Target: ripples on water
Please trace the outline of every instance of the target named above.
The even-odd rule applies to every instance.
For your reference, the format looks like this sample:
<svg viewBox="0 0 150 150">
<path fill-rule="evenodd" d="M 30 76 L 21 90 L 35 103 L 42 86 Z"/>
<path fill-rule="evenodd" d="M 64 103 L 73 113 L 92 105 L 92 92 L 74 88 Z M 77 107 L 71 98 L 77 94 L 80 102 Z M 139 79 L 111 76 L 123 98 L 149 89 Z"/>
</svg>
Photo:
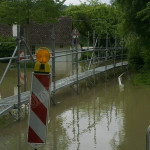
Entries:
<svg viewBox="0 0 150 150">
<path fill-rule="evenodd" d="M 76 95 L 72 90 L 68 88 L 64 90 L 57 95 L 57 99 L 58 103 L 55 107 L 51 105 L 50 114 L 50 123 L 48 126 L 47 143 L 42 147 L 38 150 L 141 150 L 145 149 L 145 138 L 146 130 L 150 122 L 149 118 L 150 114 L 150 99 L 149 101 L 150 93 L 150 88 L 138 87 L 133 86 L 129 81 L 125 82 L 125 91 L 120 93 L 118 83 L 116 79 L 106 83 L 99 82 L 96 87 L 88 88 L 84 86 L 80 87 L 80 94 Z M 20 123 L 11 121 L 11 123 L 0 127 L 0 149 L 7 150 L 34 150 L 27 143 L 27 117 L 25 117 Z"/>
</svg>

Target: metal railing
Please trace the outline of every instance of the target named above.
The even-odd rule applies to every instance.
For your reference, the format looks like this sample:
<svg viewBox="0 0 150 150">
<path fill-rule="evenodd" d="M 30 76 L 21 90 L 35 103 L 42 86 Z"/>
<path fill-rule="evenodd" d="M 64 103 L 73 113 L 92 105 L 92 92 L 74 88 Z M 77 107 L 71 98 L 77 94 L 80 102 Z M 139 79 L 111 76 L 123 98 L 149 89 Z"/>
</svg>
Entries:
<svg viewBox="0 0 150 150">
<path fill-rule="evenodd" d="M 114 64 L 114 75 L 115 73 L 116 62 L 120 60 L 122 62 L 122 66 L 123 66 L 123 62 L 126 57 L 126 55 L 124 52 L 124 45 L 122 46 L 118 45 L 117 42 L 117 34 L 115 37 L 115 43 L 114 47 L 110 46 L 108 40 L 109 40 L 109 36 L 107 33 L 106 40 L 106 47 L 101 47 L 99 40 L 100 41 L 99 35 L 96 39 L 95 32 L 94 30 L 93 35 L 93 46 L 91 49 L 89 46 L 89 31 L 88 33 L 88 37 L 87 48 L 83 50 L 82 48 L 78 48 L 77 41 L 75 45 L 74 46 L 72 42 L 72 50 L 68 49 L 70 50 L 55 51 L 55 37 L 54 26 L 52 29 L 52 38 L 51 36 L 52 42 L 52 46 L 51 50 L 52 56 L 51 55 L 52 69 L 52 78 L 53 92 L 51 93 L 52 99 L 53 104 L 56 104 L 56 98 L 55 96 L 56 92 L 55 87 L 56 89 L 56 70 L 55 66 L 57 61 L 56 58 L 72 55 L 72 74 L 73 76 L 75 70 L 76 74 L 76 92 L 78 95 L 78 86 L 79 82 L 78 81 L 79 67 L 79 63 L 83 63 L 86 66 L 84 71 L 89 71 L 87 70 L 93 69 L 94 85 L 95 83 L 95 68 L 102 65 L 104 66 L 105 64 L 105 69 L 106 79 L 107 77 L 107 66 L 110 62 Z M 32 55 L 30 50 L 27 45 L 24 39 L 25 38 L 20 37 L 19 32 L 20 34 L 20 28 L 18 25 L 18 43 L 12 55 L 12 57 L 8 57 L 0 58 L 0 60 L 9 60 L 9 62 L 2 76 L 0 82 L 0 86 L 3 81 L 8 71 L 13 60 L 17 60 L 18 80 L 18 121 L 20 117 L 20 63 L 24 62 L 25 64 L 27 61 L 31 61 L 35 62 L 36 58 L 35 59 L 35 55 Z M 24 57 L 20 57 L 20 44 L 24 44 L 26 51 L 30 55 L 27 55 L 26 52 Z M 24 88 L 26 92 L 26 72 L 24 76 L 25 78 L 25 86 Z M 84 55 L 85 55 L 85 57 L 81 56 L 81 59 L 79 59 L 79 54 Z M 26 65 L 24 65 L 24 73 L 26 70 Z M 25 58 L 21 60 L 20 59 L 20 58 Z M 66 54 L 62 54 L 60 53 L 65 53 Z M 90 58 L 89 54 L 90 55 L 92 56 Z M 16 57 L 16 53 L 18 54 Z"/>
</svg>

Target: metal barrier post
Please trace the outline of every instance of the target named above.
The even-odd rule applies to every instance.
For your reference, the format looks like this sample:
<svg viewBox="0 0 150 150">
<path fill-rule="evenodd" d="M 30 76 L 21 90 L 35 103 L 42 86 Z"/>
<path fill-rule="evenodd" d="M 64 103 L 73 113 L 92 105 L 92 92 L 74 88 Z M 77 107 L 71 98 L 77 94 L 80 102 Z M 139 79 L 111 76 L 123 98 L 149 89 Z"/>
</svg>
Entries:
<svg viewBox="0 0 150 150">
<path fill-rule="evenodd" d="M 77 94 L 79 94 L 78 89 L 79 89 L 78 78 L 78 54 L 77 41 L 77 33 L 76 35 L 76 45 L 75 43 L 76 49 L 76 78 L 77 82 L 76 80 L 77 88 Z"/>
<path fill-rule="evenodd" d="M 88 30 L 88 40 L 87 47 L 87 51 L 89 51 L 89 38 L 90 34 Z M 88 64 L 89 60 L 88 56 L 89 52 L 87 52 L 87 71 L 88 69 Z"/>
<path fill-rule="evenodd" d="M 27 77 L 26 74 L 26 61 L 24 61 L 24 92 L 27 90 L 26 85 L 26 80 L 27 82 L 26 77 Z M 26 54 L 27 56 L 26 49 L 26 48 L 24 48 L 24 56 L 26 60 Z M 26 42 L 26 31 L 24 27 L 24 38 Z"/>
<path fill-rule="evenodd" d="M 116 54 L 117 42 L 117 34 L 115 34 L 115 42 L 114 55 L 114 75 L 115 77 L 115 73 L 116 63 Z"/>
<path fill-rule="evenodd" d="M 26 68 L 26 64 L 27 64 L 25 60 L 24 63 L 24 92 L 28 91 L 27 90 L 27 81 Z M 24 47 L 24 58 L 26 59 L 27 52 L 25 46 Z M 26 43 L 26 29 L 24 27 L 24 39 Z M 25 114 L 27 114 L 27 103 L 25 106 Z"/>
<path fill-rule="evenodd" d="M 146 137 L 146 150 L 150 150 L 150 125 L 147 130 Z"/>
<path fill-rule="evenodd" d="M 124 43 L 124 39 L 122 37 L 122 41 L 121 52 L 121 61 L 122 65 L 121 67 L 123 70 L 123 53 Z"/>
<path fill-rule="evenodd" d="M 94 82 L 94 86 L 95 84 L 95 49 L 96 45 L 95 40 L 95 29 L 93 32 L 93 68 Z"/>
<path fill-rule="evenodd" d="M 100 33 L 98 36 L 98 65 L 100 61 Z"/>
<path fill-rule="evenodd" d="M 74 49 L 73 42 L 73 38 L 72 36 L 72 76 L 74 73 L 74 53 L 73 55 L 74 50 L 73 49 Z"/>
<path fill-rule="evenodd" d="M 54 105 L 56 104 L 56 98 L 55 93 L 56 89 L 55 80 L 56 75 L 55 77 L 55 35 L 54 26 L 53 24 L 52 33 L 52 78 L 53 90 L 52 94 L 53 98 L 52 97 Z"/>
<path fill-rule="evenodd" d="M 18 83 L 17 87 L 18 85 L 18 121 L 20 121 L 20 105 L 21 107 L 20 100 L 20 88 L 21 90 L 20 86 L 21 88 L 20 83 L 20 25 L 17 25 L 17 33 L 18 47 L 18 53 L 17 66 L 17 71 Z"/>
<path fill-rule="evenodd" d="M 108 34 L 107 32 L 106 40 L 106 44 L 105 57 L 105 80 L 107 80 L 107 68 L 108 54 Z"/>
</svg>

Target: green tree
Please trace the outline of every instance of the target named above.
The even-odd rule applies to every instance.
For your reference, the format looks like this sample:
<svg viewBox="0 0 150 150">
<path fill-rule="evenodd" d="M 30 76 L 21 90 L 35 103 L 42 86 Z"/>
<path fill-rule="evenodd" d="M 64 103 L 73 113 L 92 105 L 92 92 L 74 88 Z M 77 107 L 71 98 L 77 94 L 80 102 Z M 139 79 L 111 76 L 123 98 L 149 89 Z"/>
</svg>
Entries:
<svg viewBox="0 0 150 150">
<path fill-rule="evenodd" d="M 101 36 L 101 38 L 106 38 L 106 33 L 109 32 L 111 38 L 113 38 L 115 33 L 117 32 L 118 26 L 120 22 L 121 16 L 122 14 L 118 8 L 118 7 L 111 6 L 106 4 L 102 4 L 98 1 L 92 0 L 94 1 L 90 1 L 90 4 L 82 3 L 81 5 L 77 6 L 71 6 L 67 9 L 65 11 L 65 15 L 70 16 L 72 16 L 73 20 L 73 26 L 78 28 L 78 29 L 81 34 L 82 35 L 87 37 L 88 30 L 91 33 L 95 30 L 97 34 L 97 37 L 99 33 Z M 91 42 L 92 40 L 92 34 L 91 35 Z"/>
<path fill-rule="evenodd" d="M 146 8 L 147 4 L 150 1 L 148 0 L 125 0 L 127 1 L 121 0 L 116 0 L 117 3 L 121 6 L 122 10 L 125 14 L 124 19 L 125 17 L 125 30 L 126 34 L 128 32 L 135 32 L 140 35 L 144 35 L 146 30 L 143 30 L 143 26 L 149 22 L 146 20 L 141 21 L 141 20 L 138 16 L 137 18 L 137 14 L 141 11 Z"/>
<path fill-rule="evenodd" d="M 122 10 L 124 14 L 123 18 L 122 19 L 122 34 L 126 36 L 128 40 L 129 36 L 130 38 L 131 33 L 136 35 L 135 39 L 134 37 L 130 42 L 127 42 L 128 49 L 129 53 L 129 60 L 131 65 L 137 72 L 137 68 L 143 69 L 145 70 L 150 69 L 150 57 L 149 53 L 150 47 L 150 37 L 149 39 L 150 31 L 149 23 L 150 21 L 150 4 L 149 0 L 115 0 L 115 4 L 118 4 Z"/>
<path fill-rule="evenodd" d="M 0 22 L 10 25 L 15 24 L 25 25 L 29 23 L 30 21 L 34 21 L 38 23 L 54 22 L 59 16 L 61 11 L 60 12 L 60 7 L 61 7 L 64 1 L 56 3 L 54 0 L 32 0 L 19 0 L 21 1 L 15 0 L 12 1 L 8 0 L 2 0 L 0 3 Z"/>
<path fill-rule="evenodd" d="M 0 3 L 0 22 L 11 26 L 14 24 L 24 25 L 25 26 L 27 30 L 27 36 L 29 41 L 29 26 L 31 21 L 34 21 L 40 24 L 49 23 L 47 22 L 54 23 L 60 15 L 61 11 L 60 9 L 64 1 L 60 2 L 60 1 L 55 2 L 54 0 L 10 0 L 1 0 Z"/>
</svg>

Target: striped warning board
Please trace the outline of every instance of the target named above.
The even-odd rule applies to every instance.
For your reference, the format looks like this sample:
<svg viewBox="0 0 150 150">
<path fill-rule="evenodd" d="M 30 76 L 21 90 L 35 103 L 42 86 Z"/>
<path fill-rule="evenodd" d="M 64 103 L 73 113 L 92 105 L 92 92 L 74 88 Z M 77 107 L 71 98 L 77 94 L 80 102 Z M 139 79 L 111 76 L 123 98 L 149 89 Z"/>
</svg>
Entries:
<svg viewBox="0 0 150 150">
<path fill-rule="evenodd" d="M 28 143 L 38 145 L 46 143 L 47 124 L 48 118 L 48 112 L 50 97 L 49 93 L 50 89 L 50 74 L 45 74 L 33 73 L 32 78 L 32 89 L 30 105 L 29 123 L 28 132 Z"/>
</svg>

